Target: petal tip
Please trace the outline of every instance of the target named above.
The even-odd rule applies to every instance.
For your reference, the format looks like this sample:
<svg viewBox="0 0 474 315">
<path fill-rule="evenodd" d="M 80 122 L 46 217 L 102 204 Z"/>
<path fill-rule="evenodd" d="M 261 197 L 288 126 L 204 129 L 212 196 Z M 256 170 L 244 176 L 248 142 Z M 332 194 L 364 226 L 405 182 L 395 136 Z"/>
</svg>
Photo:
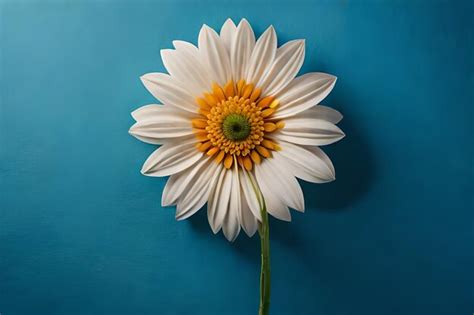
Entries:
<svg viewBox="0 0 474 315">
<path fill-rule="evenodd" d="M 136 137 L 138 134 L 137 135 L 137 130 L 138 120 L 136 123 L 132 125 L 128 131 L 129 134 Z M 135 115 L 134 117 L 134 112 L 132 112 L 132 116 L 136 121 Z"/>
<path fill-rule="evenodd" d="M 163 60 L 165 58 L 174 50 L 170 49 L 166 48 L 168 49 L 161 49 L 160 51 L 160 55 Z"/>
<path fill-rule="evenodd" d="M 210 26 L 206 25 L 208 24 L 203 24 L 201 28 L 201 31 L 207 31 L 211 30 Z"/>
<path fill-rule="evenodd" d="M 224 233 L 225 238 L 230 242 L 233 243 L 237 238 L 239 233 L 234 234 L 236 235 L 229 234 L 231 235 L 226 235 L 226 233 Z"/>
<path fill-rule="evenodd" d="M 335 173 L 331 170 L 329 170 L 328 174 L 325 175 L 327 175 L 325 179 L 324 177 L 323 180 L 327 183 L 335 181 L 336 179 Z"/>
<path fill-rule="evenodd" d="M 142 169 L 140 171 L 142 175 L 149 176 L 153 176 L 150 173 L 151 168 L 149 166 L 143 165 Z"/>
<path fill-rule="evenodd" d="M 298 200 L 297 208 L 294 209 L 300 212 L 303 213 L 305 212 L 305 207 L 304 196 L 302 200 Z"/>
<path fill-rule="evenodd" d="M 240 22 L 239 21 L 239 25 L 241 24 L 243 25 L 250 26 L 250 24 L 246 18 L 242 18 Z"/>
<path fill-rule="evenodd" d="M 235 24 L 231 18 L 230 17 L 226 19 L 223 25 L 229 24 L 235 26 Z"/>
<path fill-rule="evenodd" d="M 338 123 L 343 120 L 344 116 L 338 111 L 339 116 L 338 119 L 337 123 Z"/>
<path fill-rule="evenodd" d="M 180 215 L 177 211 L 175 215 L 175 220 L 180 221 L 182 221 L 186 219 L 186 218 L 181 212 Z"/>
<path fill-rule="evenodd" d="M 148 74 L 144 74 L 139 77 L 139 78 L 144 85 L 146 80 L 147 82 L 150 81 L 149 78 L 149 74 L 147 73 Z"/>
<path fill-rule="evenodd" d="M 215 227 L 211 225 L 210 224 L 211 229 L 213 233 L 213 234 L 217 234 L 219 232 L 220 228 L 221 227 Z"/>
<path fill-rule="evenodd" d="M 179 40 L 173 40 L 172 43 L 176 50 L 178 44 L 179 47 L 179 44 L 183 41 Z"/>
</svg>

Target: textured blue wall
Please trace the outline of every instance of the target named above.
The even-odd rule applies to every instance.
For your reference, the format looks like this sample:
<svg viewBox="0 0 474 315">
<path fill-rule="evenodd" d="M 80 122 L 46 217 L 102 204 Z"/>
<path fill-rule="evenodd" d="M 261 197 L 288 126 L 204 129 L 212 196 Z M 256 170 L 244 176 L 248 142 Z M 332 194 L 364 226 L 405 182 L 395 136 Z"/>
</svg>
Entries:
<svg viewBox="0 0 474 315">
<path fill-rule="evenodd" d="M 305 214 L 293 213 L 293 223 L 271 222 L 273 279 L 272 314 L 366 315 L 395 314 L 472 314 L 474 307 L 473 119 L 474 113 L 473 1 L 316 1 L 294 2 L 252 1 L 236 4 L 226 1 L 208 1 L 195 5 L 183 2 L 105 1 L 1 1 L 0 206 L 0 314 L 255 314 L 258 302 L 259 240 L 241 235 L 234 245 L 211 233 L 204 211 L 186 222 L 175 222 L 173 208 L 160 209 L 160 199 L 165 179 L 144 178 L 139 172 L 143 161 L 154 148 L 128 136 L 132 109 L 154 101 L 137 79 L 143 73 L 164 70 L 159 57 L 159 49 L 170 47 L 173 39 L 196 41 L 201 23 L 219 28 L 227 17 L 247 17 L 259 35 L 270 23 L 275 25 L 281 41 L 297 38 L 307 38 L 305 71 L 325 71 L 340 77 L 334 91 L 326 103 L 345 114 L 342 126 L 348 136 L 341 142 L 327 149 L 339 174 L 336 182 L 322 186 L 304 185 L 307 209 Z"/>
</svg>

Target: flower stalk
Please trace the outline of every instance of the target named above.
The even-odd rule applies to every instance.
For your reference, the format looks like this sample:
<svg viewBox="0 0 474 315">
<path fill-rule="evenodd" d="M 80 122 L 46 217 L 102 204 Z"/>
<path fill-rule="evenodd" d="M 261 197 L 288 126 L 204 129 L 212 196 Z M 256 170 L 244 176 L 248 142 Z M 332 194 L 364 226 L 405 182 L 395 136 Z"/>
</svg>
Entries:
<svg viewBox="0 0 474 315">
<path fill-rule="evenodd" d="M 269 231 L 268 216 L 264 200 L 261 204 L 261 213 L 262 221 L 259 225 L 259 232 L 261 243 L 261 263 L 260 286 L 260 298 L 259 315 L 269 315 L 270 299 L 270 246 Z"/>
</svg>

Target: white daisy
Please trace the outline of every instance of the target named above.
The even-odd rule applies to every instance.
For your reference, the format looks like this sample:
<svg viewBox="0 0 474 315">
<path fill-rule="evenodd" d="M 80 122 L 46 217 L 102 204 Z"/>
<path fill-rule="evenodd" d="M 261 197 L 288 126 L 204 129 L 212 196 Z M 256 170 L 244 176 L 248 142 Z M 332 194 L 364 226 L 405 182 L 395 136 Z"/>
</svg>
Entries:
<svg viewBox="0 0 474 315">
<path fill-rule="evenodd" d="M 229 18 L 224 24 L 219 34 L 205 24 L 199 32 L 198 47 L 184 41 L 173 41 L 174 49 L 161 50 L 161 56 L 168 73 L 150 73 L 141 77 L 143 84 L 163 105 L 147 105 L 131 113 L 136 122 L 130 129 L 131 134 L 144 142 L 161 145 L 144 163 L 142 173 L 149 176 L 170 176 L 163 191 L 162 206 L 176 205 L 176 219 L 181 220 L 190 217 L 207 203 L 208 220 L 214 233 L 222 229 L 226 238 L 232 242 L 242 229 L 251 237 L 262 219 L 261 208 L 264 200 L 268 213 L 281 220 L 291 221 L 289 208 L 304 212 L 304 197 L 296 177 L 316 184 L 335 180 L 335 171 L 330 159 L 318 146 L 330 144 L 344 138 L 344 133 L 335 125 L 343 118 L 339 112 L 318 104 L 331 92 L 337 77 L 323 73 L 309 73 L 296 77 L 304 61 L 305 40 L 292 40 L 277 48 L 277 37 L 272 25 L 256 40 L 250 24 L 244 18 L 237 27 Z"/>
</svg>

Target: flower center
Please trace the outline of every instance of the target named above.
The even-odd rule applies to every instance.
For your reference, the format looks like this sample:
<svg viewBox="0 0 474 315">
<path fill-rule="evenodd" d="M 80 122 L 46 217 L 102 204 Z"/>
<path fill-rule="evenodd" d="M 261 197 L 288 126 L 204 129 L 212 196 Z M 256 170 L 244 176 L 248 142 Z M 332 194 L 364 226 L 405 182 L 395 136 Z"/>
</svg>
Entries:
<svg viewBox="0 0 474 315">
<path fill-rule="evenodd" d="M 198 142 L 197 146 L 198 150 L 204 152 L 209 156 L 214 156 L 217 163 L 223 163 L 228 170 L 235 162 L 250 171 L 254 164 L 259 164 L 263 158 L 271 158 L 271 150 L 279 150 L 280 146 L 268 137 L 273 132 L 284 127 L 284 123 L 280 121 L 275 121 L 272 117 L 280 103 L 272 96 L 261 97 L 261 89 L 255 88 L 253 84 L 246 84 L 244 80 L 239 80 L 236 85 L 231 80 L 223 87 L 213 84 L 211 93 L 204 93 L 202 97 L 195 98 L 202 118 L 193 119 L 192 122 Z"/>
<path fill-rule="evenodd" d="M 207 132 L 207 139 L 209 139 L 213 147 L 218 148 L 228 154 L 240 156 L 246 156 L 257 146 L 263 141 L 264 131 L 264 119 L 260 110 L 256 103 L 248 99 L 237 96 L 233 96 L 221 101 L 211 108 L 209 114 L 206 115 L 207 121 L 207 125 L 205 129 Z"/>
<path fill-rule="evenodd" d="M 251 126 L 246 116 L 239 114 L 230 114 L 224 118 L 222 126 L 223 126 L 223 132 L 225 137 L 230 140 L 243 140 L 247 138 L 250 134 L 251 130 Z"/>
</svg>

